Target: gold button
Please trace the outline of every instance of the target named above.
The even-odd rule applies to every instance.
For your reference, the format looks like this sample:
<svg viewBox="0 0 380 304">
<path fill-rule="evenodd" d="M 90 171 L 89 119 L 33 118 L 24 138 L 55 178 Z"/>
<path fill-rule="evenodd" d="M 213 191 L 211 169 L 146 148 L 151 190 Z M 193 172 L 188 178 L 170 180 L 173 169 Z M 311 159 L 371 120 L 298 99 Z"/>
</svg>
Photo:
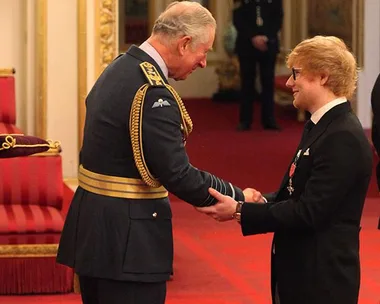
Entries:
<svg viewBox="0 0 380 304">
<path fill-rule="evenodd" d="M 155 212 L 151 215 L 155 218 L 156 218 L 158 214 Z"/>
</svg>

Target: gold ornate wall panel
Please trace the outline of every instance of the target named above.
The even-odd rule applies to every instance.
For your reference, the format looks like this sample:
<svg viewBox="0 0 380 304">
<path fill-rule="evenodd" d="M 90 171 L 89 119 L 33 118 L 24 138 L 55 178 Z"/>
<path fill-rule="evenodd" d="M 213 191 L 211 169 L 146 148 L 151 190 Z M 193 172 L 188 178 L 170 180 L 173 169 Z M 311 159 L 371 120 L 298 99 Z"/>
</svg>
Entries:
<svg viewBox="0 0 380 304">
<path fill-rule="evenodd" d="M 95 0 L 95 19 L 94 30 L 95 28 L 94 67 L 95 73 L 94 78 L 96 79 L 107 66 L 116 56 L 118 52 L 117 47 L 117 18 L 118 9 L 117 0 Z M 87 2 L 92 0 L 78 0 L 78 147 L 79 151 L 82 144 L 84 123 L 85 123 L 85 99 L 87 95 L 87 54 L 88 50 L 87 43 L 87 14 L 93 12 L 87 12 Z"/>
<path fill-rule="evenodd" d="M 320 35 L 333 35 L 343 39 L 356 56 L 359 66 L 362 66 L 363 62 L 363 32 L 364 10 L 364 0 L 347 0 L 343 1 L 339 0 L 308 0 L 308 13 L 307 18 L 308 36 Z"/>
<path fill-rule="evenodd" d="M 286 57 L 295 46 L 305 38 L 304 29 L 303 30 L 304 24 L 305 15 L 304 13 L 306 4 L 304 0 L 283 0 L 284 17 L 283 22 L 281 30 L 280 41 L 280 52 L 277 58 L 277 62 L 280 66 L 284 66 Z"/>
<path fill-rule="evenodd" d="M 78 8 L 77 6 L 77 11 L 78 27 L 77 31 L 78 33 L 77 37 L 78 41 L 78 65 L 77 63 L 78 71 L 78 150 L 80 150 L 82 144 L 84 123 L 85 115 L 85 100 L 87 93 L 87 0 L 77 0 Z"/>
<path fill-rule="evenodd" d="M 35 131 L 36 135 L 42 138 L 46 138 L 47 134 L 47 0 L 35 0 L 36 9 L 35 7 L 36 15 L 36 73 L 35 77 L 36 83 L 36 95 L 35 118 Z"/>
<path fill-rule="evenodd" d="M 325 35 L 334 35 L 344 40 L 356 57 L 359 68 L 363 68 L 363 60 L 364 52 L 363 48 L 364 40 L 364 0 L 347 0 L 343 1 L 339 0 L 309 0 L 308 5 L 307 24 L 308 36 L 313 36 L 318 34 Z M 354 95 L 350 100 L 353 109 L 355 113 L 358 113 L 357 104 L 357 90 Z"/>
<path fill-rule="evenodd" d="M 303 36 L 303 24 L 302 19 L 303 21 L 305 17 L 304 14 L 304 9 L 305 1 L 301 0 L 292 0 L 291 3 L 291 12 L 290 10 L 291 18 L 291 23 L 290 44 L 290 49 L 292 49 L 300 42 L 304 39 L 307 38 Z"/>
<path fill-rule="evenodd" d="M 117 4 L 117 0 L 96 0 L 95 10 L 96 8 L 95 17 L 96 40 L 95 45 L 95 67 L 96 79 L 100 74 L 105 68 L 116 56 L 118 52 L 117 49 Z"/>
<path fill-rule="evenodd" d="M 356 55 L 358 62 L 359 67 L 363 68 L 364 58 L 364 1 L 366 0 L 357 0 L 354 4 L 355 6 L 353 10 L 353 19 L 355 20 L 353 24 L 353 42 L 354 48 L 353 50 Z"/>
</svg>

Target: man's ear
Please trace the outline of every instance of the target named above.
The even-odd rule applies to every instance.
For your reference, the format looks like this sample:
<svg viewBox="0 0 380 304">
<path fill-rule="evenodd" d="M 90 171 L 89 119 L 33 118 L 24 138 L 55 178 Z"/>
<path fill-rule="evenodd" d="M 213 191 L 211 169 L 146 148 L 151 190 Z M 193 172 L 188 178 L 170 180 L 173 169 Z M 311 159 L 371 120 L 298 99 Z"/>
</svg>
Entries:
<svg viewBox="0 0 380 304">
<path fill-rule="evenodd" d="M 185 51 L 189 48 L 192 41 L 192 37 L 187 35 L 182 37 L 178 40 L 178 50 L 180 55 L 184 55 Z"/>
<path fill-rule="evenodd" d="M 323 86 L 327 83 L 329 76 L 328 74 L 324 73 L 322 74 L 321 74 L 320 78 L 320 82 L 321 86 Z"/>
</svg>

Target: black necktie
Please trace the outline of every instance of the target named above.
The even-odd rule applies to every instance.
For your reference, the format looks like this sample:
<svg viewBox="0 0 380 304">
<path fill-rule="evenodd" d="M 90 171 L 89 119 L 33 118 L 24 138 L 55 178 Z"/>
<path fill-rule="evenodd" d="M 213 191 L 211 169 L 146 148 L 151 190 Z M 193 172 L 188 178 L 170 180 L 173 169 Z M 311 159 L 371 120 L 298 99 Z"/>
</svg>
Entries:
<svg viewBox="0 0 380 304">
<path fill-rule="evenodd" d="M 306 139 L 308 135 L 312 129 L 315 125 L 311 120 L 308 120 L 305 125 L 304 128 L 304 130 L 301 138 L 300 145 L 298 146 L 302 147 L 302 145 Z"/>
<path fill-rule="evenodd" d="M 315 125 L 311 119 L 309 119 L 306 123 L 304 128 L 306 129 L 304 130 L 309 130 L 306 132 L 310 132 L 311 130 Z"/>
</svg>

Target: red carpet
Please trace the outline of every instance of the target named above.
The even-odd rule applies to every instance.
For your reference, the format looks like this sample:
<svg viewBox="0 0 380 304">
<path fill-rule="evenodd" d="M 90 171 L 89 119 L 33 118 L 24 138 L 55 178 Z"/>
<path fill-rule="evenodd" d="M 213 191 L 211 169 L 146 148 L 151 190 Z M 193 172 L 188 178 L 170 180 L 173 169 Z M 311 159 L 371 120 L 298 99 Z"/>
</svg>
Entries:
<svg viewBox="0 0 380 304">
<path fill-rule="evenodd" d="M 175 245 L 174 280 L 168 283 L 167 304 L 245 304 L 251 303 L 270 304 L 269 262 L 271 234 L 243 238 L 236 222 L 219 223 L 197 212 L 191 206 L 172 198 Z M 190 136 L 187 147 L 193 165 L 212 172 L 244 188 L 248 186 L 254 187 L 264 192 L 276 189 L 297 145 L 302 129 L 302 124 L 294 121 L 295 114 L 293 110 L 281 111 L 280 123 L 284 130 L 280 134 L 261 130 L 259 119 L 255 121 L 252 131 L 244 133 L 235 132 L 238 114 L 236 104 L 215 104 L 208 101 L 193 101 L 186 105 L 195 125 L 194 133 Z M 362 280 L 359 304 L 378 304 L 380 300 L 380 231 L 376 229 L 380 203 L 374 177 L 373 178 L 364 210 L 361 240 Z M 12 304 L 21 303 L 57 304 L 62 303 L 81 303 L 79 295 L 68 295 L 9 297 L 0 297 L 0 303 Z"/>
</svg>

